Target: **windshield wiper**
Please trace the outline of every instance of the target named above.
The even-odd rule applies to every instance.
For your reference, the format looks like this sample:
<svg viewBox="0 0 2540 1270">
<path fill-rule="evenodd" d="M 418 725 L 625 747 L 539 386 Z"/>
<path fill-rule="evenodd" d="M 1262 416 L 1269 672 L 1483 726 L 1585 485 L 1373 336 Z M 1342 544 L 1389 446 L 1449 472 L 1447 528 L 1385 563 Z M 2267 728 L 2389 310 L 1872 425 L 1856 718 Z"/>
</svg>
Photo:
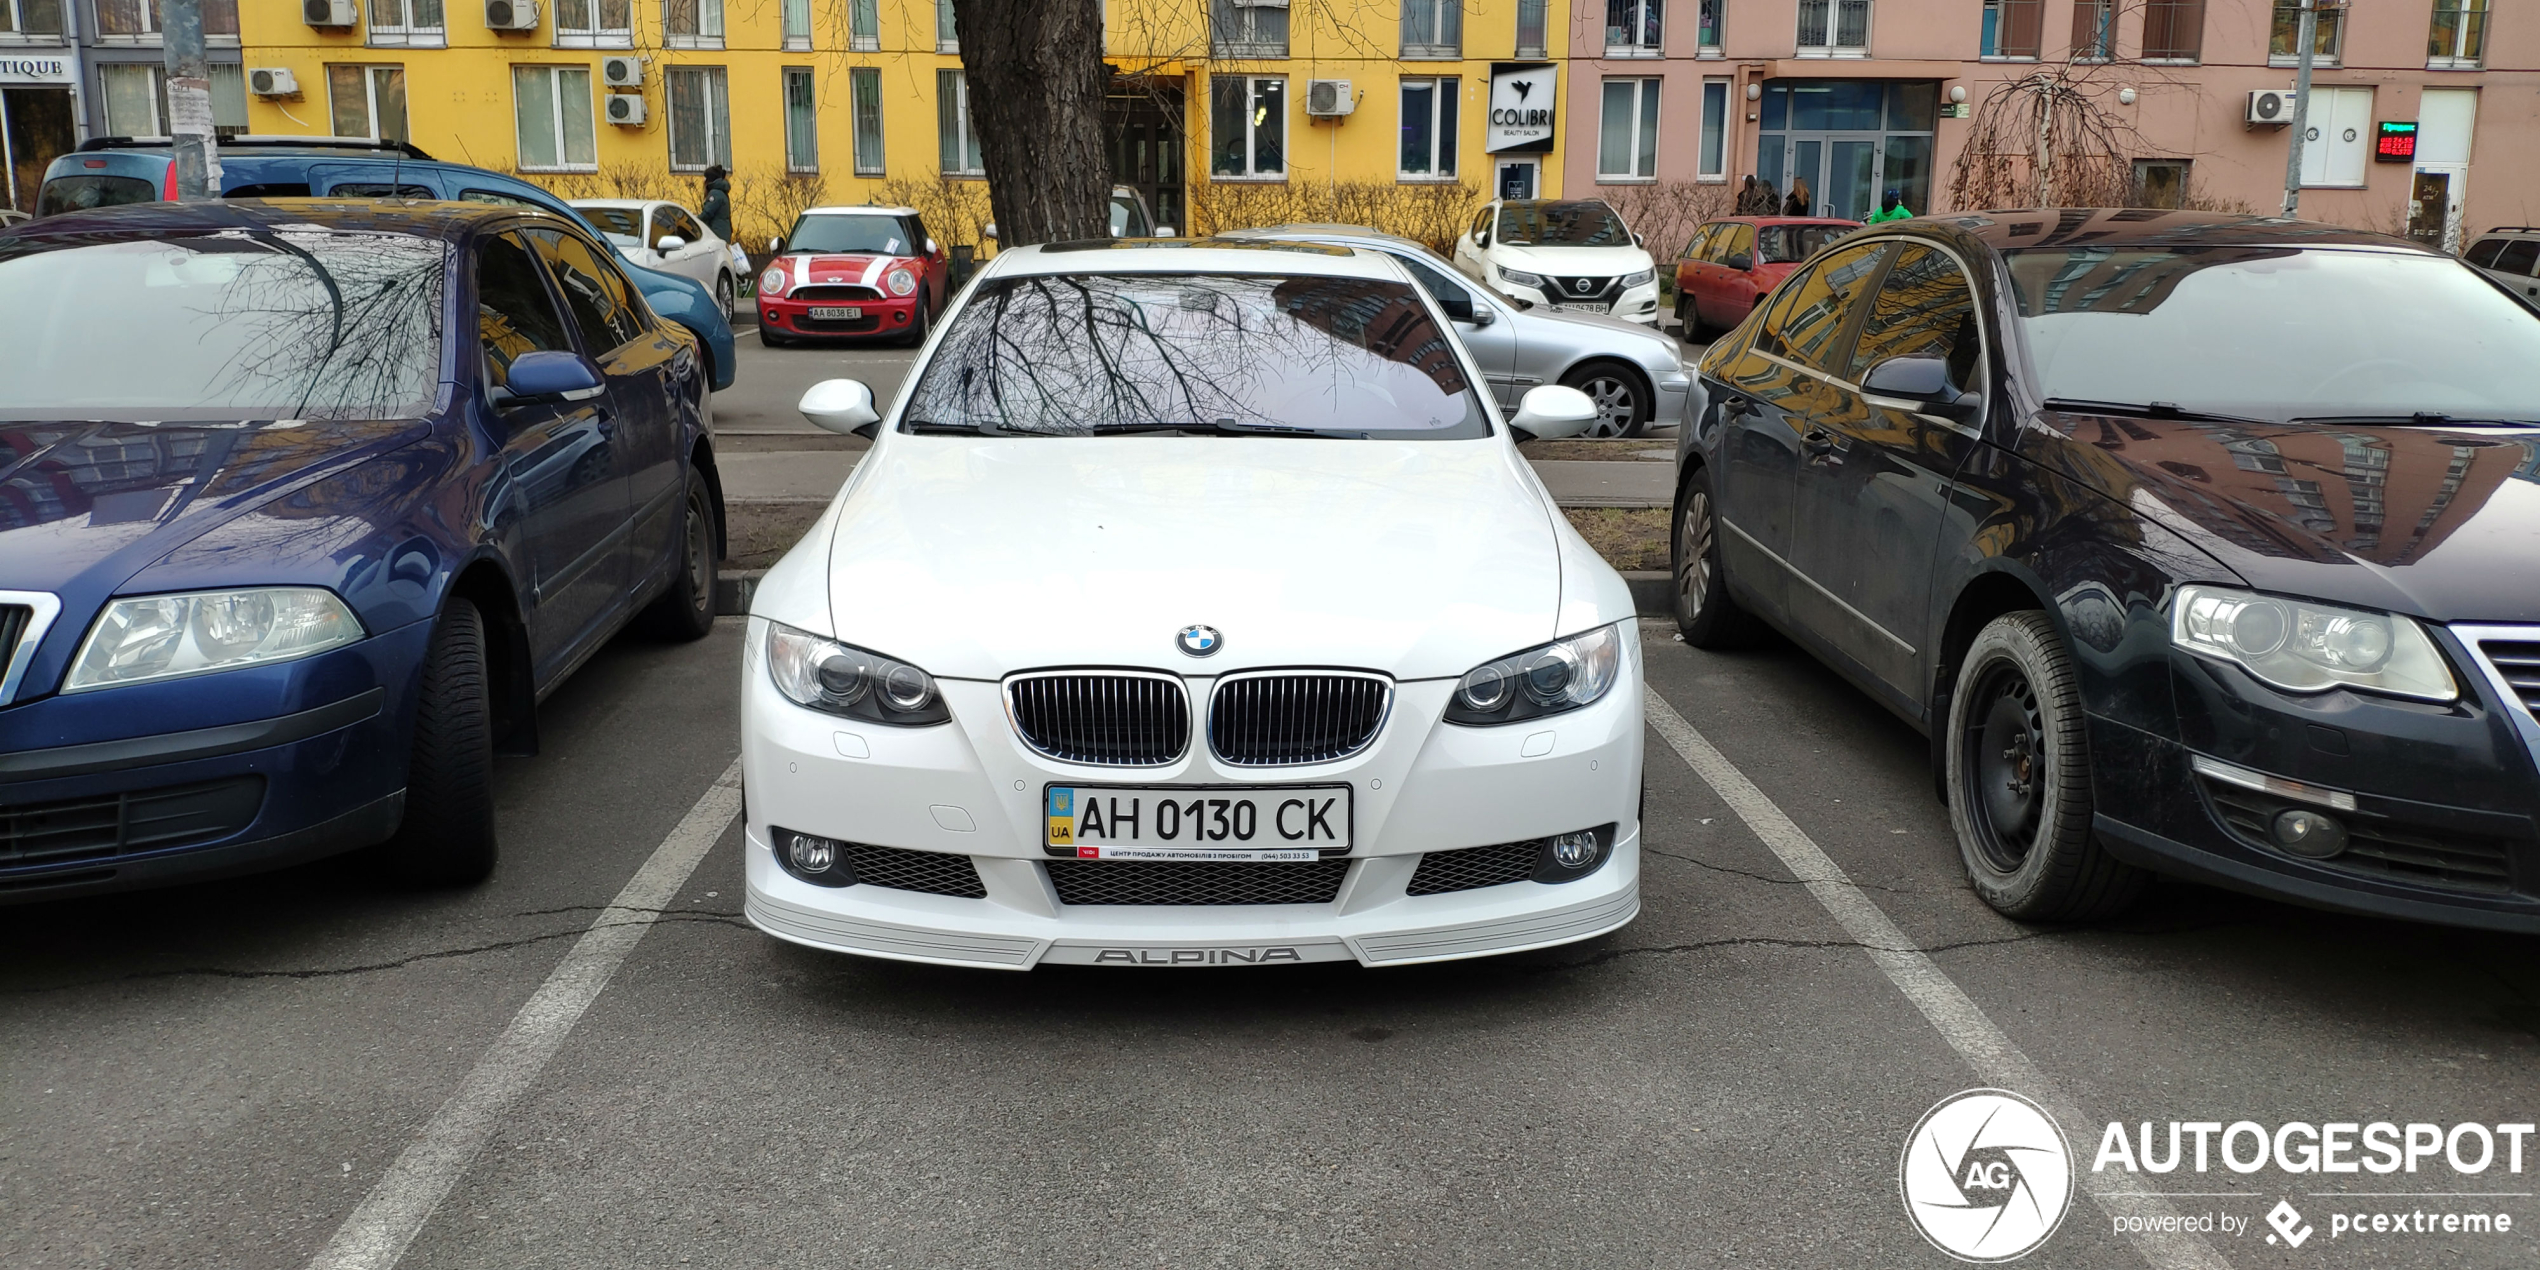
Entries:
<svg viewBox="0 0 2540 1270">
<path fill-rule="evenodd" d="M 1097 427 L 1091 430 L 1094 435 L 1162 434 L 1193 436 L 1265 436 L 1315 438 L 1327 436 L 1322 430 L 1278 425 L 1238 425 L 1229 419 L 1205 422 L 1164 422 Z"/>
<path fill-rule="evenodd" d="M 2408 426 L 2429 427 L 2452 426 L 2481 426 L 2540 427 L 2540 421 L 2516 419 L 2465 417 L 2435 412 L 2420 412 L 2408 414 L 2323 416 L 2297 417 L 2293 422 L 2306 425 L 2349 426 Z"/>
<path fill-rule="evenodd" d="M 2059 397 L 2047 399 L 2043 404 L 2048 409 L 2071 413 L 2107 413 L 2159 419 L 2174 419 L 2198 422 L 2229 423 L 2276 427 L 2275 421 L 2185 409 L 2172 402 L 2160 401 L 2137 403 Z"/>
<path fill-rule="evenodd" d="M 988 435 L 987 430 L 980 425 L 951 423 L 930 420 L 909 418 L 903 420 L 902 430 L 913 434 L 930 435 Z"/>
</svg>

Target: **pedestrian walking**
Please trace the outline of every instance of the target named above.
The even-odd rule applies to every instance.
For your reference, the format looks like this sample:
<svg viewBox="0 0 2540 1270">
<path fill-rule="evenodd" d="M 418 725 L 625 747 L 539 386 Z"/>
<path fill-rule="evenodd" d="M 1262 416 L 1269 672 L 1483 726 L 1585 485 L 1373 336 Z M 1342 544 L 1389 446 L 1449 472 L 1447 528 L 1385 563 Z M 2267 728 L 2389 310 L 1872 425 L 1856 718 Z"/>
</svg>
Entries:
<svg viewBox="0 0 2540 1270">
<path fill-rule="evenodd" d="M 1782 209 L 1784 216 L 1803 217 L 1814 215 L 1810 187 L 1803 177 L 1793 177 L 1789 195 Z"/>
<path fill-rule="evenodd" d="M 699 220 L 723 241 L 730 243 L 732 236 L 729 191 L 730 185 L 726 171 L 721 165 L 711 165 L 704 171 L 705 195 L 699 211 Z"/>
<path fill-rule="evenodd" d="M 1902 203 L 1899 190 L 1891 188 L 1885 192 L 1881 208 L 1868 217 L 1868 223 L 1874 224 L 1911 218 L 1912 214 Z"/>
</svg>

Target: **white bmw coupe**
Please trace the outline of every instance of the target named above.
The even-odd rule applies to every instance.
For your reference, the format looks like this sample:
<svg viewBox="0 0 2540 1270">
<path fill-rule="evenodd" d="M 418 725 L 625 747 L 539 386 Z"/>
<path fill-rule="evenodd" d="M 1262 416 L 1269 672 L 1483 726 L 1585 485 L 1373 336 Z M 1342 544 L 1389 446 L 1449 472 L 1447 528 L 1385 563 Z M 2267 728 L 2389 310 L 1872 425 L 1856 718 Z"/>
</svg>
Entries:
<svg viewBox="0 0 2540 1270">
<path fill-rule="evenodd" d="M 750 617 L 742 682 L 749 919 L 772 935 L 815 947 L 911 961 L 1012 968 L 1051 964 L 1217 966 L 1344 960 L 1390 965 L 1509 952 L 1589 938 L 1636 916 L 1642 731 L 1641 652 L 1627 585 L 1569 526 L 1511 440 L 1576 434 L 1596 413 L 1576 389 L 1537 387 L 1506 420 L 1430 298 L 1388 257 L 1341 246 L 1206 242 L 1055 244 L 1000 253 L 946 316 L 886 415 L 853 380 L 815 385 L 802 404 L 814 423 L 876 440 L 818 524 L 762 581 Z"/>
</svg>

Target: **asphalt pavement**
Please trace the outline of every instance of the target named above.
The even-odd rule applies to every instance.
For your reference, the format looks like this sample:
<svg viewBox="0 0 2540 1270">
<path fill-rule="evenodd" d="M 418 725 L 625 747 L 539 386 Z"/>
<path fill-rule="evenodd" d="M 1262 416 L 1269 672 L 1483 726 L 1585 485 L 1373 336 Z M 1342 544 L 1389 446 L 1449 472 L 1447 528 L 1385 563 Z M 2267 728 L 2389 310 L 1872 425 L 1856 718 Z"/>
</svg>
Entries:
<svg viewBox="0 0 2540 1270">
<path fill-rule="evenodd" d="M 1612 937 L 1514 958 L 1389 969 L 956 971 L 859 960 L 775 942 L 741 921 L 740 829 L 730 819 L 741 623 L 690 646 L 619 639 L 542 707 L 543 755 L 498 764 L 503 867 L 479 889 L 419 896 L 380 889 L 351 861 L 185 888 L 0 911 L 0 1266 L 17 1267 L 1234 1266 L 1949 1266 L 1912 1228 L 1898 1199 L 1898 1152 L 1923 1111 L 1961 1089 L 2006 1082 L 2056 1108 L 2082 1168 L 2107 1121 L 2527 1122 L 2540 1089 L 2540 959 L 2535 941 L 2321 914 L 2187 885 L 2161 885 L 2139 911 L 2105 928 L 2020 927 L 1968 894 L 1918 736 L 1795 650 L 1710 655 L 1645 624 L 1651 707 L 1642 917 Z M 2177 1173 L 2084 1183 L 2171 1198 L 2083 1197 L 2029 1265 L 2527 1267 L 2540 1260 L 2531 1182 L 2499 1165 L 2481 1177 Z M 2505 1211 L 2512 1234 L 2330 1239 L 2329 1208 Z M 2155 1203 L 2240 1230 L 2162 1241 L 2117 1236 L 2114 1217 Z M 2286 1199 L 2319 1231 L 2302 1248 L 2270 1244 L 2264 1213 Z"/>
</svg>

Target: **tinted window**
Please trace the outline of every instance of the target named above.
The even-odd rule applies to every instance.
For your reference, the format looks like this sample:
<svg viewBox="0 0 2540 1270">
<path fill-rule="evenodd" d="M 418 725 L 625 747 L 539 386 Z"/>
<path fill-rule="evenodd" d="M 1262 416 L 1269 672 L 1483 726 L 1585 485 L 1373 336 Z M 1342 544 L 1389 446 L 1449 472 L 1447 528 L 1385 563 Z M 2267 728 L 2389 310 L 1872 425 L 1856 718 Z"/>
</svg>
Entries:
<svg viewBox="0 0 2540 1270">
<path fill-rule="evenodd" d="M 784 244 L 784 250 L 790 252 L 860 253 L 894 255 L 915 255 L 905 228 L 899 218 L 879 215 L 812 215 L 797 219 Z"/>
<path fill-rule="evenodd" d="M 347 181 L 337 183 L 331 187 L 330 194 L 335 197 L 362 199 L 438 199 L 438 193 L 427 186 L 416 184 L 397 184 L 375 181 Z"/>
<path fill-rule="evenodd" d="M 2498 238 L 2489 238 L 2477 242 L 2465 254 L 2465 258 L 2469 264 L 2481 267 L 2492 267 L 2497 257 L 2509 240 Z"/>
<path fill-rule="evenodd" d="M 483 349 L 487 382 L 496 388 L 508 384 L 508 367 L 520 356 L 533 351 L 569 351 L 572 346 L 534 257 L 517 236 L 508 234 L 488 241 L 480 252 L 477 270 L 479 337 Z"/>
<path fill-rule="evenodd" d="M 514 194 L 489 190 L 472 188 L 462 191 L 458 201 L 477 202 L 497 205 L 548 210 L 545 205 Z"/>
<path fill-rule="evenodd" d="M 921 217 L 913 216 L 906 218 L 905 224 L 909 235 L 909 241 L 922 248 L 931 236 L 925 226 Z"/>
<path fill-rule="evenodd" d="M 1760 263 L 1785 263 L 1802 261 L 1849 231 L 1847 227 L 1830 225 L 1784 225 L 1764 227 L 1760 233 L 1761 254 Z"/>
<path fill-rule="evenodd" d="M 905 426 L 1061 436 L 1156 430 L 1312 430 L 1328 436 L 1474 437 L 1488 434 L 1483 408 L 1465 380 L 1451 342 L 1407 283 L 1352 278 L 1196 275 L 1074 275 L 996 279 L 962 309 L 909 397 Z"/>
<path fill-rule="evenodd" d="M 2511 241 L 2503 250 L 2492 267 L 2500 272 L 2516 275 L 2529 275 L 2533 273 L 2535 260 L 2540 258 L 2540 240 L 2526 240 Z"/>
<path fill-rule="evenodd" d="M 23 419 L 404 418 L 428 411 L 440 380 L 446 246 L 437 240 L 392 233 L 335 233 L 303 228 L 277 232 L 244 226 L 215 233 L 154 232 L 148 239 L 88 233 L 71 240 L 28 235 L 0 240 L 0 361 L 0 417 Z"/>
<path fill-rule="evenodd" d="M 531 230 L 528 235 L 551 270 L 582 333 L 586 347 L 596 354 L 613 350 L 640 336 L 645 327 L 630 302 L 629 290 L 622 278 L 580 239 L 556 230 Z"/>
<path fill-rule="evenodd" d="M 1505 203 L 1499 212 L 1498 237 L 1501 242 L 1522 245 L 1628 246 L 1633 242 L 1621 219 L 1601 200 Z"/>
<path fill-rule="evenodd" d="M 1857 384 L 1878 363 L 1901 357 L 1939 358 L 1949 365 L 1951 382 L 1964 392 L 1976 389 L 1981 346 L 1972 292 L 1956 261 L 1944 253 L 1919 244 L 1904 247 L 1885 277 L 1857 341 L 1848 378 Z"/>
<path fill-rule="evenodd" d="M 1393 257 L 1404 266 L 1425 290 L 1442 305 L 1459 300 L 1470 302 L 1470 293 L 1440 270 L 1412 256 L 1397 254 Z"/>
<path fill-rule="evenodd" d="M 1878 263 L 1880 247 L 1871 244 L 1838 254 L 1785 284 L 1786 298 L 1775 305 L 1757 342 L 1761 349 L 1813 368 L 1838 373 L 1846 367 L 1839 342 L 1851 316 L 1860 310 L 1865 282 Z"/>
<path fill-rule="evenodd" d="M 41 217 L 71 211 L 155 201 L 160 197 L 159 185 L 138 178 L 103 175 L 72 175 L 48 180 L 41 188 L 35 215 Z"/>
<path fill-rule="evenodd" d="M 2175 404 L 2183 409 L 2264 419 L 2429 413 L 2517 420 L 2540 418 L 2540 317 L 2453 258 L 2394 251 L 2241 247 L 2189 248 L 2070 247 L 2006 252 L 2029 350 L 2048 398 Z"/>
</svg>

